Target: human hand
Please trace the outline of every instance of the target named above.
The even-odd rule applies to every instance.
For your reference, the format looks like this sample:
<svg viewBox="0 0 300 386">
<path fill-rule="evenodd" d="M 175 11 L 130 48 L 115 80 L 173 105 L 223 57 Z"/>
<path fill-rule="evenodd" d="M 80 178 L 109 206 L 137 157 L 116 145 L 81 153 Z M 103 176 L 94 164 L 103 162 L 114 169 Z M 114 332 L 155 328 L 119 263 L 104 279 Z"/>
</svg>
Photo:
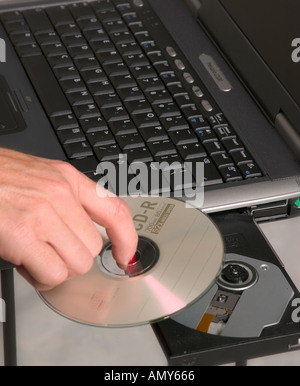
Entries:
<svg viewBox="0 0 300 386">
<path fill-rule="evenodd" d="M 111 195 L 100 198 L 96 192 L 96 184 L 67 163 L 40 158 L 6 149 L 0 149 L 0 257 L 14 264 L 19 272 L 38 290 L 45 290 L 53 287 L 72 277 L 83 274 L 89 271 L 95 258 L 102 249 L 102 239 L 93 222 L 104 227 L 113 246 L 113 254 L 118 264 L 126 266 L 135 253 L 138 239 L 129 209 L 125 202 L 119 198 Z"/>
</svg>

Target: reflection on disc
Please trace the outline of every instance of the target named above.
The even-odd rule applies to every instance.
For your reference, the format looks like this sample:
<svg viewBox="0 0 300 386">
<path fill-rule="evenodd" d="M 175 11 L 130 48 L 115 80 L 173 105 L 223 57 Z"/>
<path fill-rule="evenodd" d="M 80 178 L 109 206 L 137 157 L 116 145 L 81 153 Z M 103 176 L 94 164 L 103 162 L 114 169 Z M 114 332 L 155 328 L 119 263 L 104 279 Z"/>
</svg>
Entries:
<svg viewBox="0 0 300 386">
<path fill-rule="evenodd" d="M 129 265 L 126 270 L 120 268 L 112 257 L 110 240 L 104 240 L 104 247 L 101 253 L 95 260 L 93 267 L 87 274 L 72 279 L 49 291 L 41 292 L 40 295 L 47 305 L 60 314 L 70 319 L 82 323 L 102 327 L 122 327 L 135 326 L 159 321 L 180 311 L 191 304 L 206 292 L 214 282 L 222 267 L 224 250 L 222 238 L 218 230 L 208 217 L 198 210 L 187 208 L 184 202 L 168 198 L 161 197 L 133 198 L 124 198 L 129 206 L 139 235 L 139 240 L 135 262 Z"/>
</svg>

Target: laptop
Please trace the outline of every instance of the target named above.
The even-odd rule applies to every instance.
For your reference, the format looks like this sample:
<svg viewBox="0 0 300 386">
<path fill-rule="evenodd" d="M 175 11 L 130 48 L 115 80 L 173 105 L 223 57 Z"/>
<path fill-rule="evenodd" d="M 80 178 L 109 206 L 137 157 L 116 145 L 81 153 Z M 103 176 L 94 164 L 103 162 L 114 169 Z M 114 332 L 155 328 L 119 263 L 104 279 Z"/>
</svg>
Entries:
<svg viewBox="0 0 300 386">
<path fill-rule="evenodd" d="M 200 162 L 204 165 L 204 201 L 201 209 L 207 213 L 279 202 L 298 198 L 300 187 L 299 143 L 300 101 L 298 76 L 299 70 L 299 43 L 296 16 L 299 12 L 299 2 L 290 0 L 288 5 L 270 0 L 259 1 L 215 0 L 136 0 L 56 1 L 52 0 L 28 1 L 0 1 L 0 35 L 1 39 L 0 72 L 0 146 L 48 158 L 66 160 L 90 177 L 97 180 L 97 166 L 102 162 L 118 163 L 119 154 L 125 154 L 129 166 L 136 162 L 155 163 L 189 162 L 192 166 L 190 173 L 195 180 L 193 165 Z M 173 184 L 170 190 L 175 191 L 183 187 Z"/>
<path fill-rule="evenodd" d="M 299 334 L 298 321 L 291 323 L 291 315 L 296 314 L 293 300 L 299 300 L 299 293 L 251 217 L 267 219 L 285 216 L 292 202 L 293 214 L 299 214 L 300 168 L 299 160 L 300 102 L 298 76 L 300 65 L 298 24 L 296 18 L 300 10 L 299 2 L 292 0 L 285 2 L 266 0 L 102 0 L 80 1 L 30 0 L 0 0 L 0 146 L 48 158 L 65 160 L 96 181 L 101 175 L 101 164 L 108 163 L 121 166 L 120 154 L 126 155 L 129 167 L 145 163 L 152 171 L 158 164 L 171 165 L 173 175 L 183 172 L 179 165 L 189 164 L 192 183 L 198 184 L 195 164 L 204 163 L 204 201 L 201 209 L 210 215 L 219 228 L 226 246 L 225 260 L 231 271 L 247 275 L 240 289 L 227 278 L 227 284 L 216 282 L 209 292 L 191 308 L 176 317 L 153 326 L 171 364 L 224 363 L 272 353 L 299 349 Z M 172 194 L 184 189 L 184 183 L 174 178 L 171 182 Z M 216 310 L 214 319 L 206 319 L 212 309 Z M 246 211 L 239 209 L 252 207 Z"/>
</svg>

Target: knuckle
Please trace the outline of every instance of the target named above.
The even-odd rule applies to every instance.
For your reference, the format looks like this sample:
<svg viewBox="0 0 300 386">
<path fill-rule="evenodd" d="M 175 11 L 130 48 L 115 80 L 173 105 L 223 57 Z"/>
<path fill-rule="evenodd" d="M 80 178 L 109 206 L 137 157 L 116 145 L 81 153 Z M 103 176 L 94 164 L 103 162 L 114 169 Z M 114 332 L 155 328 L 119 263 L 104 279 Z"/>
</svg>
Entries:
<svg viewBox="0 0 300 386">
<path fill-rule="evenodd" d="M 45 220 L 50 214 L 53 211 L 51 203 L 45 198 L 41 197 L 35 199 L 34 206 L 32 212 L 28 214 L 29 219 L 31 216 L 32 220 L 38 219 L 41 219 L 41 221 Z"/>
<path fill-rule="evenodd" d="M 71 194 L 73 195 L 72 181 L 75 181 L 77 170 L 73 166 L 66 162 L 62 161 L 53 161 L 52 167 L 53 166 L 51 175 L 45 178 L 44 183 L 45 184 L 44 189 L 45 192 L 56 198 L 58 197 L 59 199 L 67 197 Z"/>
<path fill-rule="evenodd" d="M 73 271 L 76 276 L 83 275 L 89 272 L 91 269 L 93 265 L 94 259 L 90 256 L 86 256 L 86 257 L 80 260 L 80 264 L 77 265 L 77 266 Z"/>
<path fill-rule="evenodd" d="M 16 237 L 26 243 L 30 243 L 37 239 L 37 237 L 42 227 L 42 222 L 49 217 L 51 211 L 50 204 L 45 199 L 39 198 L 35 200 L 33 207 L 28 207 L 25 211 L 24 209 L 15 223 L 11 228 L 11 230 Z"/>
<path fill-rule="evenodd" d="M 67 197 L 73 196 L 73 192 L 72 188 L 70 184 L 67 180 L 62 178 L 58 183 L 55 183 L 54 188 L 54 192 L 57 197 L 61 200 L 62 199 L 69 198 Z"/>
<path fill-rule="evenodd" d="M 46 283 L 43 283 L 45 286 L 53 288 L 61 284 L 65 281 L 66 281 L 68 277 L 68 273 L 67 269 L 57 269 L 57 270 L 50 272 L 49 272 Z"/>
<path fill-rule="evenodd" d="M 72 176 L 78 174 L 78 172 L 76 168 L 74 166 L 67 162 L 63 161 L 55 161 L 55 164 L 57 168 L 63 175 L 68 176 Z"/>
</svg>

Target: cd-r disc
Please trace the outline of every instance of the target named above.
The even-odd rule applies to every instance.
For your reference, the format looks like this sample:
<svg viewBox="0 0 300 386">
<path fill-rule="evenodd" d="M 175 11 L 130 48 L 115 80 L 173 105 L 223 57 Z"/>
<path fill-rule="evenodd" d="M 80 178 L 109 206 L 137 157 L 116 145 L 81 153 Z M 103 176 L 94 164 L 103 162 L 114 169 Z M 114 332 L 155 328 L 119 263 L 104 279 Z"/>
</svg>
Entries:
<svg viewBox="0 0 300 386">
<path fill-rule="evenodd" d="M 70 319 L 82 323 L 102 327 L 120 327 L 135 326 L 159 321 L 178 312 L 191 304 L 207 291 L 214 282 L 222 267 L 224 252 L 223 240 L 218 230 L 211 220 L 199 210 L 187 208 L 184 202 L 170 198 L 158 197 L 129 197 L 124 199 L 129 205 L 139 238 L 136 260 L 124 270 L 118 266 L 112 256 L 110 240 L 104 240 L 104 248 L 96 259 L 92 268 L 87 274 L 69 280 L 49 291 L 41 292 L 40 296 L 53 310 Z"/>
</svg>

